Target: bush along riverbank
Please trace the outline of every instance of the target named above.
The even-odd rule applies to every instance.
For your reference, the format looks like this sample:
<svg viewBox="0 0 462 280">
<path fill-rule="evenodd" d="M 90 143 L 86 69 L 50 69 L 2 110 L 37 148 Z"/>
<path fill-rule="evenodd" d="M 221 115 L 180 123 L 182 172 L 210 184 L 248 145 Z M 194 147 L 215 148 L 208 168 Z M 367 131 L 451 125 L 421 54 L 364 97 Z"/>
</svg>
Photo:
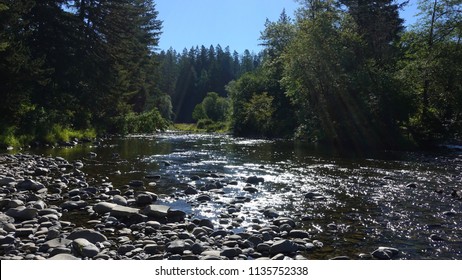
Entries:
<svg viewBox="0 0 462 280">
<path fill-rule="evenodd" d="M 323 248 L 323 242 L 314 239 L 310 232 L 300 229 L 298 222 L 289 217 L 282 217 L 276 210 L 269 208 L 264 211 L 265 221 L 236 215 L 239 211 L 238 202 L 228 207 L 229 218 L 238 225 L 245 219 L 253 223 L 253 228 L 236 233 L 227 228 L 219 227 L 209 219 L 193 217 L 190 213 L 174 209 L 160 202 L 156 194 L 147 190 L 145 186 L 154 186 L 162 175 L 148 175 L 140 180 L 133 180 L 118 189 L 106 178 L 101 180 L 91 178 L 81 170 L 86 162 L 79 160 L 69 162 L 63 158 L 21 154 L 14 155 L 0 155 L 0 184 L 1 188 L 0 213 L 0 259 L 20 260 L 25 259 L 37 260 L 44 259 L 140 259 L 204 260 L 211 259 L 272 259 L 276 260 L 307 259 L 310 253 Z M 210 202 L 223 184 L 215 180 L 200 189 L 189 186 L 182 190 L 182 195 L 188 196 L 197 195 L 198 204 Z M 391 259 L 400 257 L 400 251 L 394 248 L 381 247 L 374 251 L 361 255 L 361 258 Z M 258 185 L 265 179 L 256 177 L 248 177 L 246 189 L 249 192 L 258 191 Z M 345 259 L 346 257 L 339 256 L 335 259 Z"/>
</svg>

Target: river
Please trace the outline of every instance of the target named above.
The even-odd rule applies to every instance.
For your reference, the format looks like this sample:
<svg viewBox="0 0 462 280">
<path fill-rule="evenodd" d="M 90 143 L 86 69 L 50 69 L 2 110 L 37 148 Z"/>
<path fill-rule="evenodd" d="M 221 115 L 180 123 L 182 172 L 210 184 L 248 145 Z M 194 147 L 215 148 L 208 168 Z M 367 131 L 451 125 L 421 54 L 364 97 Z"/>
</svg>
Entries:
<svg viewBox="0 0 462 280">
<path fill-rule="evenodd" d="M 309 232 L 314 240 L 323 244 L 322 248 L 309 253 L 309 259 L 327 259 L 337 256 L 347 256 L 355 259 L 382 246 L 398 248 L 402 252 L 400 259 L 462 259 L 462 201 L 451 195 L 453 188 L 462 188 L 462 150 L 452 149 L 429 152 L 387 152 L 358 155 L 317 148 L 304 144 L 283 140 L 263 140 L 238 138 L 221 134 L 192 134 L 173 132 L 167 132 L 149 136 L 145 135 L 109 138 L 99 143 L 82 145 L 70 148 L 36 149 L 30 151 L 38 154 L 64 157 L 68 160 L 83 159 L 85 172 L 97 182 L 110 181 L 116 187 L 121 189 L 132 180 L 143 180 L 147 183 L 146 175 L 161 175 L 160 179 L 149 190 L 159 195 L 161 202 L 184 211 L 194 217 L 211 219 L 217 228 L 223 227 L 238 232 L 245 231 L 270 219 L 263 212 L 272 207 L 279 215 L 291 217 L 297 221 L 298 227 Z M 184 190 L 189 186 L 199 189 L 214 181 L 224 187 L 209 192 L 212 198 L 209 202 L 198 202 L 197 195 L 185 195 Z M 259 177 L 260 183 L 245 191 L 247 179 L 253 176 Z"/>
</svg>

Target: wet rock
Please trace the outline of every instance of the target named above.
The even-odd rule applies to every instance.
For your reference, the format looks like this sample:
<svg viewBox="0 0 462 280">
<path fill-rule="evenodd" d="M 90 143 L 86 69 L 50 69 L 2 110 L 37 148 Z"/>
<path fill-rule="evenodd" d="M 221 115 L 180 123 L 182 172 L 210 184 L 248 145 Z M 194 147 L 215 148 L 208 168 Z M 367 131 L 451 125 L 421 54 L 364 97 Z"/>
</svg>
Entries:
<svg viewBox="0 0 462 280">
<path fill-rule="evenodd" d="M 297 251 L 298 250 L 298 246 L 293 242 L 289 240 L 279 240 L 275 242 L 274 242 L 270 249 L 271 256 L 272 255 L 276 255 L 280 253 L 287 254 L 293 253 Z"/>
<path fill-rule="evenodd" d="M 290 218 L 286 217 L 277 217 L 273 222 L 273 224 L 280 227 L 281 226 L 285 224 L 289 225 L 290 227 L 295 228 L 296 226 L 296 224 L 294 220 Z"/>
<path fill-rule="evenodd" d="M 398 255 L 399 254 L 399 250 L 395 248 L 389 247 L 379 247 L 378 249 L 371 253 L 372 256 L 377 259 L 382 260 L 388 260 L 392 259 Z"/>
<path fill-rule="evenodd" d="M 197 175 L 193 175 L 193 177 L 192 175 L 190 179 L 193 181 L 196 181 L 202 179 Z"/>
<path fill-rule="evenodd" d="M 146 179 L 155 180 L 159 180 L 162 178 L 160 177 L 162 176 L 158 175 L 149 174 L 145 176 Z"/>
<path fill-rule="evenodd" d="M 215 182 L 213 183 L 206 184 L 204 188 L 202 188 L 206 191 L 221 189 L 224 187 L 220 184 L 216 182 Z"/>
<path fill-rule="evenodd" d="M 264 183 L 264 178 L 255 176 L 251 176 L 246 179 L 246 183 L 253 184 L 253 185 L 257 185 L 261 183 Z"/>
<path fill-rule="evenodd" d="M 258 189 L 254 187 L 250 186 L 247 186 L 246 188 L 245 186 L 243 190 L 250 193 L 254 193 L 258 192 Z"/>
<path fill-rule="evenodd" d="M 187 195 L 194 195 L 198 193 L 198 191 L 194 188 L 190 186 L 189 186 L 185 189 L 184 193 Z"/>
<path fill-rule="evenodd" d="M 279 213 L 273 208 L 265 209 L 263 213 L 265 217 L 270 218 L 275 218 L 279 217 Z"/>
<path fill-rule="evenodd" d="M 446 239 L 439 235 L 435 234 L 431 234 L 430 237 L 431 240 L 434 241 L 446 241 Z"/>
<path fill-rule="evenodd" d="M 201 219 L 199 223 L 199 226 L 204 227 L 206 227 L 212 229 L 214 228 L 213 222 L 211 220 L 207 219 Z"/>
<path fill-rule="evenodd" d="M 102 242 L 107 241 L 107 237 L 101 233 L 97 231 L 88 229 L 79 229 L 81 230 L 76 230 L 71 233 L 67 238 L 67 239 L 72 240 L 78 239 L 80 238 L 85 239 L 94 244 L 98 242 Z"/>
<path fill-rule="evenodd" d="M 197 201 L 202 202 L 207 201 L 211 201 L 211 199 L 210 195 L 204 194 L 199 195 L 196 199 Z"/>
<path fill-rule="evenodd" d="M 144 186 L 144 182 L 139 180 L 133 180 L 131 181 L 130 181 L 128 185 L 131 187 L 136 188 L 142 188 Z"/>
<path fill-rule="evenodd" d="M 309 238 L 309 233 L 307 231 L 301 230 L 293 230 L 289 232 L 289 237 L 294 238 L 301 238 L 301 239 L 305 238 Z"/>
<path fill-rule="evenodd" d="M 321 200 L 326 198 L 321 194 L 316 192 L 315 192 L 310 192 L 305 194 L 305 199 L 314 200 Z"/>
<path fill-rule="evenodd" d="M 170 209 L 170 207 L 169 206 L 161 205 L 147 205 L 141 212 L 149 217 L 158 218 L 166 218 Z"/>
<path fill-rule="evenodd" d="M 174 209 L 170 209 L 167 213 L 167 218 L 169 222 L 179 222 L 183 221 L 186 217 L 186 213 L 183 211 Z"/>
</svg>

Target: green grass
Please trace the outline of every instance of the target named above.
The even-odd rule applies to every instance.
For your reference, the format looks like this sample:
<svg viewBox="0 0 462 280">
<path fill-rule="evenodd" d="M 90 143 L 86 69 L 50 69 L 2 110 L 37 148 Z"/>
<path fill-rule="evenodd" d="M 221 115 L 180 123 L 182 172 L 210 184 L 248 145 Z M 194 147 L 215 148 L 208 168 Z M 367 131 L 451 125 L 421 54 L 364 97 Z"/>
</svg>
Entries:
<svg viewBox="0 0 462 280">
<path fill-rule="evenodd" d="M 171 129 L 180 131 L 189 132 L 207 132 L 226 133 L 230 131 L 229 123 L 225 122 L 209 122 L 203 123 L 200 122 L 197 124 L 176 123 L 171 125 Z"/>
<path fill-rule="evenodd" d="M 16 129 L 12 127 L 7 128 L 2 130 L 0 136 L 0 148 L 5 148 L 10 147 L 17 148 L 26 146 L 36 141 L 50 144 L 54 144 L 62 142 L 67 142 L 73 139 L 92 139 L 96 138 L 97 134 L 94 129 L 78 130 L 73 129 L 59 125 L 54 125 L 43 135 L 28 135 L 20 134 L 16 133 Z"/>
<path fill-rule="evenodd" d="M 96 132 L 94 129 L 78 130 L 71 129 L 57 124 L 52 126 L 51 130 L 45 135 L 44 139 L 39 139 L 47 143 L 52 144 L 63 142 L 68 142 L 73 139 L 92 139 L 96 137 Z"/>
</svg>

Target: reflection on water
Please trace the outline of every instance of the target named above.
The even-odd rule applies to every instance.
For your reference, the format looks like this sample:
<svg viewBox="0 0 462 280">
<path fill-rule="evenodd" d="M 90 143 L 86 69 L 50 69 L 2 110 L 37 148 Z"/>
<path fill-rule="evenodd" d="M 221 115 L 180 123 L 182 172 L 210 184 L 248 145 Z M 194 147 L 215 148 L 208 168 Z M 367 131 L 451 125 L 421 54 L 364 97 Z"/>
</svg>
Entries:
<svg viewBox="0 0 462 280">
<path fill-rule="evenodd" d="M 403 252 L 403 258 L 414 259 L 462 259 L 462 202 L 451 196 L 452 188 L 462 187 L 462 156 L 460 151 L 441 151 L 433 154 L 392 152 L 359 156 L 329 149 L 322 149 L 288 141 L 253 140 L 213 134 L 186 134 L 170 132 L 152 136 L 136 136 L 108 139 L 97 145 L 84 145 L 71 148 L 32 151 L 41 154 L 64 157 L 69 160 L 83 159 L 85 166 L 84 171 L 94 178 L 108 178 L 115 187 L 121 187 L 133 179 L 144 180 L 146 174 L 162 175 L 156 186 L 150 189 L 161 196 L 161 201 L 191 214 L 195 217 L 212 218 L 217 227 L 228 227 L 236 231 L 247 230 L 266 220 L 263 211 L 272 206 L 282 215 L 292 217 L 316 239 L 324 243 L 325 247 L 310 254 L 311 258 L 324 259 L 344 254 L 355 259 L 360 253 L 369 253 L 379 246 L 397 247 Z M 212 200 L 206 203 L 198 203 L 197 195 L 187 196 L 182 193 L 188 184 L 200 188 L 213 181 L 220 181 L 224 186 L 222 190 L 209 192 Z M 245 192 L 246 179 L 251 176 L 257 176 L 264 179 L 264 183 L 255 186 L 258 192 Z M 446 241 L 433 241 L 429 238 L 433 234 L 440 236 Z M 192 180 L 192 176 L 199 176 L 201 180 Z M 88 156 L 93 151 L 97 156 Z"/>
</svg>

